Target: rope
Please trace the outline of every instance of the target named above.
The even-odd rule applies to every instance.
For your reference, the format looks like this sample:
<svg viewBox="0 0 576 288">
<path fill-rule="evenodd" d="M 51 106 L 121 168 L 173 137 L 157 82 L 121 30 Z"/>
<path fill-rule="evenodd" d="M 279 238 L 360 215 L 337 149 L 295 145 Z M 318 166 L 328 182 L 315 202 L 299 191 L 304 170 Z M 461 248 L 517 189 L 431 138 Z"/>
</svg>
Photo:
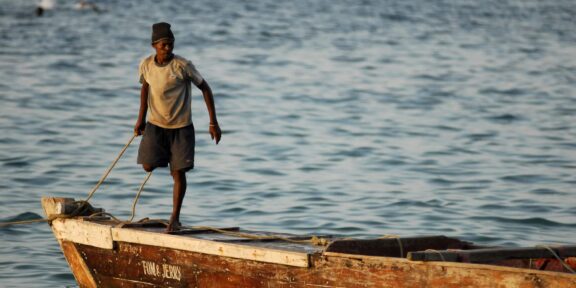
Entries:
<svg viewBox="0 0 576 288">
<path fill-rule="evenodd" d="M 118 155 L 107 169 L 98 182 L 93 188 L 90 192 L 85 200 L 78 200 L 73 203 L 81 203 L 73 212 L 68 215 L 63 215 L 56 217 L 28 220 L 19 221 L 3 222 L 0 223 L 0 227 L 4 227 L 13 225 L 26 224 L 38 223 L 43 222 L 51 222 L 57 218 L 71 218 L 82 214 L 82 211 L 88 207 L 88 202 L 110 173 L 129 146 L 138 135 L 134 134 L 125 145 Z M 149 175 L 146 177 L 149 178 Z M 142 189 L 143 185 L 142 186 L 140 189 Z M 134 213 L 134 207 L 133 210 Z"/>
<path fill-rule="evenodd" d="M 4 227 L 14 225 L 26 224 L 30 224 L 44 222 L 51 222 L 57 218 L 69 218 L 74 217 L 80 214 L 81 214 L 82 210 L 88 207 L 84 204 L 83 204 L 78 207 L 69 215 L 63 215 L 56 217 L 45 218 L 28 220 L 15 221 L 7 222 L 0 222 L 0 227 Z M 86 201 L 84 201 L 76 201 L 73 203 L 82 203 Z"/>
<path fill-rule="evenodd" d="M 18 221 L 6 222 L 2 222 L 0 223 L 0 227 L 11 226 L 11 225 L 28 224 L 44 222 L 50 222 L 53 220 L 49 219 L 43 218 L 41 219 L 26 220 Z"/>
<path fill-rule="evenodd" d="M 558 255 L 550 246 L 546 245 L 538 245 L 535 247 L 539 248 L 543 248 L 547 250 L 561 263 L 564 268 L 571 272 L 571 273 L 576 274 L 576 271 L 575 271 Z"/>
<path fill-rule="evenodd" d="M 329 242 L 327 239 L 316 236 L 313 236 L 309 239 L 300 240 L 292 239 L 277 235 L 256 235 L 247 233 L 230 231 L 208 226 L 193 226 L 192 229 L 210 230 L 224 235 L 232 236 L 250 239 L 259 240 L 280 240 L 293 243 L 303 244 L 312 244 L 318 246 L 325 246 L 329 244 Z"/>
<path fill-rule="evenodd" d="M 127 221 L 130 223 L 131 223 L 135 216 L 135 213 L 136 205 L 141 193 L 142 192 L 145 185 L 151 176 L 152 175 L 152 171 L 151 171 L 149 172 L 148 172 L 144 180 L 141 185 L 135 198 L 133 201 L 131 218 Z"/>
<path fill-rule="evenodd" d="M 93 188 L 86 199 L 84 201 L 88 202 L 91 198 L 110 173 L 111 171 L 117 163 L 129 146 L 132 142 L 137 136 L 138 135 L 134 134 L 125 145 L 119 154 L 102 176 L 99 181 Z"/>
<path fill-rule="evenodd" d="M 110 213 L 104 212 L 99 212 L 92 214 L 89 217 L 88 215 L 88 219 L 91 219 L 97 216 L 107 216 L 113 219 L 115 223 L 116 222 L 123 222 L 123 221 L 119 219 Z"/>
<path fill-rule="evenodd" d="M 74 203 L 80 204 L 73 212 L 68 215 L 61 215 L 57 217 L 42 219 L 26 220 L 22 221 L 6 222 L 0 223 L 0 227 L 12 225 L 45 222 L 50 222 L 58 218 L 70 218 L 75 217 L 81 214 L 89 207 L 89 201 L 110 173 L 137 135 L 133 135 L 125 145 L 118 155 L 107 169 L 98 182 L 89 193 L 86 199 L 84 200 L 75 201 Z M 319 246 L 326 246 L 330 242 L 326 239 L 311 235 L 311 239 L 301 240 L 292 239 L 276 235 L 257 235 L 246 233 L 229 231 L 207 226 L 197 226 L 192 229 L 202 229 L 217 232 L 226 235 L 244 238 L 260 240 L 280 240 L 295 243 L 308 243 Z M 93 218 L 97 216 L 108 216 L 113 219 L 114 222 L 121 224 L 131 223 L 135 216 L 136 205 L 145 185 L 151 176 L 153 172 L 148 172 L 144 180 L 140 186 L 137 194 L 133 202 L 131 214 L 131 218 L 127 221 L 122 221 L 109 213 L 103 212 L 98 212 L 90 215 L 88 218 Z M 146 218 L 137 222 L 146 223 Z M 402 247 L 400 247 L 401 251 L 403 255 Z"/>
</svg>

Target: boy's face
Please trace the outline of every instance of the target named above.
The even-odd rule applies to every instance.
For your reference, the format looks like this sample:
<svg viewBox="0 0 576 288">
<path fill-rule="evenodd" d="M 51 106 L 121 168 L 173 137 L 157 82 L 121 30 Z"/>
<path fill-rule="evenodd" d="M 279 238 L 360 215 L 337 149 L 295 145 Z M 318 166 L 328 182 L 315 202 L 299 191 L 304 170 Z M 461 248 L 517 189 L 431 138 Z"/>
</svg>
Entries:
<svg viewBox="0 0 576 288">
<path fill-rule="evenodd" d="M 156 54 L 162 57 L 165 57 L 171 55 L 174 47 L 174 40 L 166 39 L 164 39 L 159 41 L 152 44 L 153 48 L 156 50 Z"/>
</svg>

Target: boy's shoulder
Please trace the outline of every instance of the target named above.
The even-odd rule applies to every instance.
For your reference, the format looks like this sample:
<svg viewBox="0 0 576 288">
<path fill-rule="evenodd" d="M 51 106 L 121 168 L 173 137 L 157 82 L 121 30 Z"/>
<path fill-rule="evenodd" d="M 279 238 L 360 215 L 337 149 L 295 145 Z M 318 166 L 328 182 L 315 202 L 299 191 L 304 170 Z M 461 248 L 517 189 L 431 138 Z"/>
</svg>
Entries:
<svg viewBox="0 0 576 288">
<path fill-rule="evenodd" d="M 140 60 L 140 64 L 139 65 L 141 66 L 145 64 L 150 63 L 150 61 L 154 62 L 154 56 L 156 56 L 152 54 L 144 57 Z"/>
</svg>

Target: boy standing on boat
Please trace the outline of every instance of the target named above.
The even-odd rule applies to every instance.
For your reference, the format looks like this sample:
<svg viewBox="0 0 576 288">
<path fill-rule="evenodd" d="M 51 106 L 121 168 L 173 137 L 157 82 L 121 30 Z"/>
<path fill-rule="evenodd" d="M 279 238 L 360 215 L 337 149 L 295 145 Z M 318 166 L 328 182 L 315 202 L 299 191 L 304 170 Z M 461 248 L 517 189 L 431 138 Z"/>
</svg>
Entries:
<svg viewBox="0 0 576 288">
<path fill-rule="evenodd" d="M 139 80 L 142 85 L 140 96 L 140 106 L 138 118 L 134 129 L 135 135 L 144 135 L 139 148 L 137 164 L 142 164 L 145 171 L 150 172 L 157 167 L 167 167 L 170 163 L 170 170 L 174 181 L 173 192 L 173 210 L 166 231 L 170 232 L 178 229 L 180 212 L 186 190 L 186 178 L 185 173 L 194 167 L 195 132 L 191 117 L 191 82 L 201 90 L 207 107 L 210 119 L 209 132 L 212 138 L 218 144 L 221 138 L 221 131 L 218 125 L 212 91 L 207 82 L 196 69 L 192 62 L 182 57 L 172 53 L 175 39 L 168 23 L 162 22 L 152 25 L 152 46 L 155 50 L 155 55 L 151 55 L 142 60 L 139 67 Z M 146 123 L 146 116 L 149 111 L 149 117 Z"/>
</svg>

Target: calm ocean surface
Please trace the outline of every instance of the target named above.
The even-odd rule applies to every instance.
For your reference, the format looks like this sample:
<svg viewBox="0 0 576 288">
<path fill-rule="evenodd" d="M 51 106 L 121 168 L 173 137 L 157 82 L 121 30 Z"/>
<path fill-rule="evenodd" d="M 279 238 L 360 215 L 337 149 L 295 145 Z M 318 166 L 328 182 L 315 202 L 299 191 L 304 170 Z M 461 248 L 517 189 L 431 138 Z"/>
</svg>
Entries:
<svg viewBox="0 0 576 288">
<path fill-rule="evenodd" d="M 223 138 L 218 146 L 210 142 L 207 113 L 199 90 L 194 90 L 193 117 L 197 133 L 197 167 L 189 176 L 189 188 L 182 214 L 184 224 L 240 227 L 290 233 L 322 233 L 360 237 L 396 234 L 403 236 L 441 234 L 488 245 L 531 246 L 544 243 L 576 243 L 576 3 L 572 0 L 538 1 L 534 0 L 334 1 L 228 1 L 220 0 L 174 1 L 97 1 L 103 13 L 74 9 L 74 1 L 60 1 L 42 17 L 34 17 L 35 1 L 0 1 L 0 222 L 41 217 L 40 196 L 85 197 L 131 135 L 139 105 L 138 62 L 149 53 L 150 24 L 161 21 L 171 22 L 176 36 L 176 53 L 192 60 L 214 89 Z M 75 287 L 75 282 L 47 224 L 0 228 L 0 287 Z M 132 200 L 145 174 L 135 163 L 138 138 L 91 202 L 119 217 L 128 219 Z M 168 218 L 171 210 L 171 178 L 165 169 L 154 173 L 140 200 L 136 217 Z"/>
</svg>

